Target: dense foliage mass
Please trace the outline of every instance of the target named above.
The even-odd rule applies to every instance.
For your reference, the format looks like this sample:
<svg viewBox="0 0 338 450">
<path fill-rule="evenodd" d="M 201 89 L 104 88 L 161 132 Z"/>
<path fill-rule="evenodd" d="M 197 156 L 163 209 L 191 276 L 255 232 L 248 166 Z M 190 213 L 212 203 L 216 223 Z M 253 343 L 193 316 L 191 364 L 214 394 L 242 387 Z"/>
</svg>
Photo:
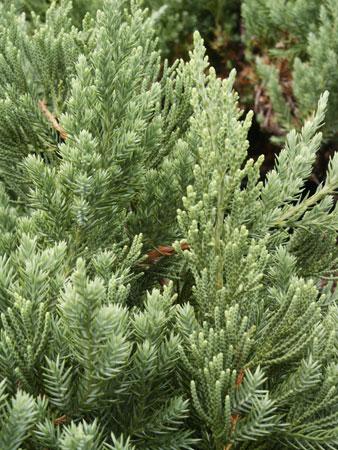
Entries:
<svg viewBox="0 0 338 450">
<path fill-rule="evenodd" d="M 279 2 L 247 0 L 243 5 L 243 15 L 246 25 L 246 35 L 248 40 L 254 36 L 263 58 L 258 60 L 257 68 L 272 103 L 272 107 L 276 115 L 275 119 L 281 130 L 289 130 L 293 125 L 299 126 L 301 120 L 308 116 L 313 109 L 319 95 L 325 89 L 330 90 L 330 97 L 326 119 L 326 124 L 323 130 L 325 139 L 337 138 L 338 121 L 336 112 L 338 105 L 338 81 L 337 77 L 338 57 L 338 37 L 336 31 L 338 20 L 338 2 L 334 0 L 319 1 L 315 0 Z M 276 29 L 277 33 L 270 34 L 268 29 Z"/>
<path fill-rule="evenodd" d="M 202 37 L 195 31 L 189 58 L 163 62 L 161 51 L 183 36 L 186 19 L 195 28 L 207 8 L 214 31 L 212 35 L 203 28 L 208 48 L 218 48 L 235 30 L 239 12 L 235 2 L 197 2 L 195 17 L 184 13 L 182 2 L 148 2 L 151 10 L 143 10 L 137 1 L 103 0 L 90 4 L 63 0 L 48 6 L 47 2 L 4 1 L 0 6 L 0 379 L 0 450 L 106 450 L 226 450 L 333 449 L 338 447 L 337 292 L 334 285 L 338 256 L 337 246 L 338 208 L 333 199 L 338 189 L 338 153 L 331 158 L 324 180 L 313 193 L 303 191 L 323 141 L 333 138 L 335 86 L 321 83 L 309 92 L 311 58 L 317 61 L 328 29 L 335 21 L 334 1 L 316 2 L 275 2 L 275 11 L 268 0 L 244 1 L 241 9 L 247 24 L 248 59 L 254 56 L 250 35 L 255 34 L 261 57 L 257 67 L 265 81 L 286 139 L 271 171 L 262 179 L 263 156 L 254 160 L 248 157 L 248 135 L 253 114 L 242 114 L 234 87 L 236 72 L 221 80 L 209 63 Z M 298 109 L 288 111 L 276 76 L 279 58 L 289 58 L 294 64 L 294 92 L 299 92 Z M 285 28 L 299 45 L 291 43 L 267 58 L 268 50 L 285 37 Z M 312 32 L 308 46 L 302 36 L 309 31 L 296 23 L 303 8 Z M 175 7 L 180 23 L 176 29 L 165 17 Z M 323 57 L 321 77 L 324 81 L 334 66 Z M 262 25 L 279 29 L 271 38 Z M 225 25 L 225 7 L 234 14 Z M 287 26 L 294 16 L 294 28 Z"/>
</svg>

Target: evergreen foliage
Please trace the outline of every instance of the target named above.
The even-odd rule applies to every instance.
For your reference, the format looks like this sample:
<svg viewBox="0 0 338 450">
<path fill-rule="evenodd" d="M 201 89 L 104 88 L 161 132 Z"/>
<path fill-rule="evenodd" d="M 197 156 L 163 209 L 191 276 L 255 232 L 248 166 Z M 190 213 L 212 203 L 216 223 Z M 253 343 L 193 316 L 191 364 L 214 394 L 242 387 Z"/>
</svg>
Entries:
<svg viewBox="0 0 338 450">
<path fill-rule="evenodd" d="M 336 379 L 336 348 L 334 343 L 337 323 L 336 304 L 324 295 L 320 296 L 314 281 L 322 267 L 318 260 L 312 261 L 314 266 L 303 268 L 305 254 L 296 253 L 295 248 L 305 250 L 299 244 L 303 237 L 319 232 L 337 235 L 337 207 L 330 213 L 333 201 L 326 194 L 335 191 L 337 184 L 337 154 L 333 160 L 325 183 L 313 196 L 301 202 L 300 195 L 303 183 L 308 176 L 322 135 L 317 132 L 323 121 L 327 100 L 327 93 L 320 98 L 316 115 L 303 126 L 301 133 L 290 132 L 285 148 L 280 154 L 274 171 L 270 172 L 264 186 L 259 180 L 260 161 L 246 160 L 247 132 L 250 125 L 250 115 L 243 121 L 238 120 L 241 114 L 236 105 L 237 96 L 231 92 L 234 75 L 223 82 L 217 79 L 212 68 L 207 76 L 203 74 L 207 66 L 202 45 L 198 38 L 193 59 L 199 83 L 192 100 L 194 110 L 190 130 L 199 151 L 194 171 L 195 181 L 187 190 L 183 210 L 177 214 L 182 231 L 191 249 L 182 253 L 195 278 L 191 305 L 185 304 L 179 309 L 178 322 L 184 338 L 181 348 L 183 366 L 190 378 L 190 388 L 193 408 L 200 421 L 205 448 L 225 449 L 238 448 L 268 449 L 275 448 L 334 448 L 337 444 L 337 424 L 331 422 L 337 408 Z M 324 256 L 326 270 L 337 265 L 337 252 L 333 251 L 328 259 Z M 292 226 L 293 235 L 287 234 Z M 316 276 L 308 280 L 309 273 Z"/>
<path fill-rule="evenodd" d="M 50 7 L 54 0 L 1 0 L 6 6 L 10 5 L 14 5 L 18 12 L 24 12 L 29 19 L 35 15 L 39 15 L 41 18 L 45 18 L 46 13 Z M 72 0 L 72 8 L 70 14 L 72 19 L 77 26 L 81 27 L 81 23 L 86 14 L 88 13 L 93 15 L 103 4 L 103 0 Z M 58 4 L 62 3 L 62 0 L 56 0 L 57 5 Z"/>
<path fill-rule="evenodd" d="M 234 0 L 170 0 L 145 0 L 144 5 L 148 7 L 152 14 L 155 20 L 158 35 L 160 36 L 160 40 L 162 51 L 166 54 L 172 53 L 174 47 L 185 54 L 191 45 L 191 36 L 194 30 L 198 28 L 210 44 L 219 50 L 226 45 L 234 31 L 238 22 L 240 13 L 240 1 Z"/>
<path fill-rule="evenodd" d="M 299 131 L 290 132 L 272 170 L 263 183 L 259 175 L 263 159 L 248 160 L 248 133 L 252 117 L 250 113 L 243 119 L 233 87 L 235 73 L 220 81 L 206 59 L 203 41 L 197 32 L 188 62 L 163 63 L 155 33 L 157 16 L 141 9 L 137 1 L 105 0 L 94 18 L 87 15 L 80 29 L 74 26 L 70 2 L 64 0 L 59 7 L 53 2 L 44 20 L 17 14 L 15 8 L 3 9 L 0 18 L 0 99 L 0 267 L 0 449 L 14 449 L 212 450 L 331 449 L 338 447 L 337 292 L 332 288 L 338 257 L 336 242 L 338 210 L 333 200 L 338 188 L 338 156 L 332 158 L 325 180 L 314 194 L 304 197 L 304 185 L 311 172 L 322 138 L 321 132 L 329 99 L 327 91 L 320 96 L 317 108 Z"/>
<path fill-rule="evenodd" d="M 23 158 L 31 153 L 42 154 L 44 159 L 51 162 L 56 159 L 56 150 L 58 142 L 58 135 L 52 128 L 43 111 L 44 105 L 52 110 L 57 117 L 63 111 L 69 91 L 70 80 L 74 72 L 75 62 L 83 46 L 79 32 L 72 27 L 69 16 L 70 2 L 63 2 L 59 8 L 54 3 L 48 11 L 45 23 L 36 18 L 34 31 L 31 33 L 29 24 L 24 20 L 24 16 L 17 16 L 14 8 L 7 9 L 5 4 L 1 5 L 1 27 L 0 38 L 1 54 L 0 105 L 1 154 L 0 165 L 0 178 L 15 195 L 19 195 L 22 188 L 23 177 L 20 168 L 20 164 Z"/>
<path fill-rule="evenodd" d="M 318 24 L 319 18 L 320 1 L 314 0 L 243 0 L 242 5 L 242 15 L 245 25 L 245 38 L 253 44 L 267 49 L 275 54 L 292 56 L 302 54 L 306 48 L 306 39 L 310 31 L 315 31 Z M 282 40 L 284 48 L 273 48 Z"/>
<path fill-rule="evenodd" d="M 337 131 L 337 117 L 336 113 L 338 105 L 337 95 L 338 89 L 337 70 L 338 66 L 337 59 L 338 51 L 336 30 L 338 17 L 338 4 L 336 0 L 314 1 L 293 1 L 245 0 L 242 7 L 242 12 L 246 30 L 246 44 L 258 46 L 264 58 L 258 60 L 257 71 L 270 98 L 277 122 L 282 131 L 288 131 L 295 126 L 300 127 L 302 123 L 314 109 L 320 93 L 327 89 L 330 93 L 324 136 L 325 140 L 336 139 Z M 272 28 L 278 32 L 271 33 Z M 285 65 L 287 69 L 285 74 Z"/>
</svg>

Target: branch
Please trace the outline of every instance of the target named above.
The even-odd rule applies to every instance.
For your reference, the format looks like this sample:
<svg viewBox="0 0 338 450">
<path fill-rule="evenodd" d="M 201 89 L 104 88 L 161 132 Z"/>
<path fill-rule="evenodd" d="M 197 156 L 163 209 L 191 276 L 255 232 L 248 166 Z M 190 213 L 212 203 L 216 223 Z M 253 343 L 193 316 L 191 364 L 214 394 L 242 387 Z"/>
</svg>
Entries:
<svg viewBox="0 0 338 450">
<path fill-rule="evenodd" d="M 152 250 L 147 253 L 147 257 L 145 261 L 146 264 L 154 264 L 158 262 L 162 257 L 168 256 L 172 256 L 175 252 L 174 248 L 171 246 L 165 246 L 161 245 L 156 248 Z M 186 244 L 181 244 L 181 248 L 182 250 L 186 250 L 190 248 L 188 243 L 184 243 Z"/>
<path fill-rule="evenodd" d="M 38 105 L 41 111 L 45 116 L 52 126 L 59 134 L 61 138 L 64 142 L 67 138 L 67 133 L 59 123 L 57 119 L 48 109 L 45 101 L 43 100 L 38 100 Z"/>
</svg>

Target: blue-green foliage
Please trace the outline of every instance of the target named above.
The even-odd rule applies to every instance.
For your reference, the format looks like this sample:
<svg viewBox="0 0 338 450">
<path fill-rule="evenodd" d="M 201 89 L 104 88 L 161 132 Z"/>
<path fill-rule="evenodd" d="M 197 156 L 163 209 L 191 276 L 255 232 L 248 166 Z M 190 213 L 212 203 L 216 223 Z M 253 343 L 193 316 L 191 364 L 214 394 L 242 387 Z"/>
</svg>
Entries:
<svg viewBox="0 0 338 450">
<path fill-rule="evenodd" d="M 0 88 L 4 115 L 0 115 L 1 190 L 0 195 L 0 378 L 0 449 L 70 450 L 84 449 L 143 450 L 330 449 L 338 446 L 337 312 L 333 278 L 337 265 L 337 209 L 332 201 L 338 186 L 338 157 L 332 158 L 325 181 L 312 196 L 303 198 L 303 190 L 322 140 L 321 132 L 328 101 L 327 92 L 320 96 L 317 111 L 298 132 L 291 130 L 271 172 L 263 183 L 260 179 L 261 157 L 256 162 L 247 157 L 251 113 L 243 119 L 233 87 L 235 73 L 220 81 L 208 63 L 202 39 L 196 32 L 189 62 L 178 61 L 172 66 L 161 60 L 154 31 L 156 18 L 143 11 L 136 1 L 105 0 L 95 19 L 88 16 L 81 31 L 70 25 L 68 1 L 47 11 L 47 24 L 27 22 L 12 9 L 2 15 L 0 32 L 2 77 Z M 42 63 L 46 71 L 33 76 Z M 38 108 L 42 99 L 46 108 Z"/>
<path fill-rule="evenodd" d="M 337 156 L 333 159 L 325 184 L 319 187 L 316 193 L 302 202 L 300 197 L 303 184 L 309 175 L 321 138 L 317 130 L 322 124 L 327 102 L 327 93 L 320 98 L 316 115 L 303 126 L 301 133 L 292 132 L 288 135 L 286 145 L 278 157 L 275 169 L 269 173 L 265 184 L 259 181 L 259 166 L 262 161 L 246 160 L 247 132 L 251 119 L 250 114 L 241 122 L 235 94 L 231 92 L 235 74 L 225 81 L 218 80 L 212 68 L 204 75 L 207 65 L 202 44 L 198 37 L 193 55 L 195 78 L 200 82 L 192 97 L 193 113 L 189 132 L 199 150 L 194 172 L 194 184 L 188 187 L 183 210 L 179 211 L 178 218 L 183 235 L 191 248 L 181 253 L 193 273 L 195 283 L 190 304 L 181 306 L 178 317 L 179 326 L 185 338 L 180 348 L 184 370 L 190 375 L 190 390 L 194 409 L 201 422 L 202 434 L 212 448 L 218 449 L 243 447 L 257 449 L 286 448 L 329 448 L 337 445 L 338 431 L 335 412 L 338 399 L 336 391 L 337 376 L 332 376 L 336 366 L 336 334 L 337 314 L 334 296 L 320 295 L 315 283 L 320 271 L 334 269 L 338 263 L 334 240 L 325 254 L 316 253 L 317 245 L 311 248 L 300 244 L 305 236 L 326 234 L 335 237 L 337 230 L 337 206 L 332 211 L 332 197 L 326 195 L 337 190 Z M 288 234 L 292 226 L 293 236 Z M 313 274 L 314 279 L 305 279 Z"/>
</svg>

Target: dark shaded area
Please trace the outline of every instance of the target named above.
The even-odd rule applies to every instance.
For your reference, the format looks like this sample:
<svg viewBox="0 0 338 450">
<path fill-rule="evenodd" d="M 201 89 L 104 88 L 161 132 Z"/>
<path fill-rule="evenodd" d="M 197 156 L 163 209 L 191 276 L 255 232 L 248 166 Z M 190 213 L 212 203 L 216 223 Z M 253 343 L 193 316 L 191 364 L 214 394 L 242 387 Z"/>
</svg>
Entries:
<svg viewBox="0 0 338 450">
<path fill-rule="evenodd" d="M 249 131 L 248 136 L 249 143 L 250 145 L 248 154 L 250 158 L 257 159 L 260 155 L 264 155 L 264 161 L 261 170 L 262 179 L 264 179 L 267 172 L 271 170 L 274 166 L 276 156 L 281 148 L 271 142 L 271 136 L 262 130 L 257 120 L 255 114 L 253 117 L 252 125 Z"/>
</svg>

